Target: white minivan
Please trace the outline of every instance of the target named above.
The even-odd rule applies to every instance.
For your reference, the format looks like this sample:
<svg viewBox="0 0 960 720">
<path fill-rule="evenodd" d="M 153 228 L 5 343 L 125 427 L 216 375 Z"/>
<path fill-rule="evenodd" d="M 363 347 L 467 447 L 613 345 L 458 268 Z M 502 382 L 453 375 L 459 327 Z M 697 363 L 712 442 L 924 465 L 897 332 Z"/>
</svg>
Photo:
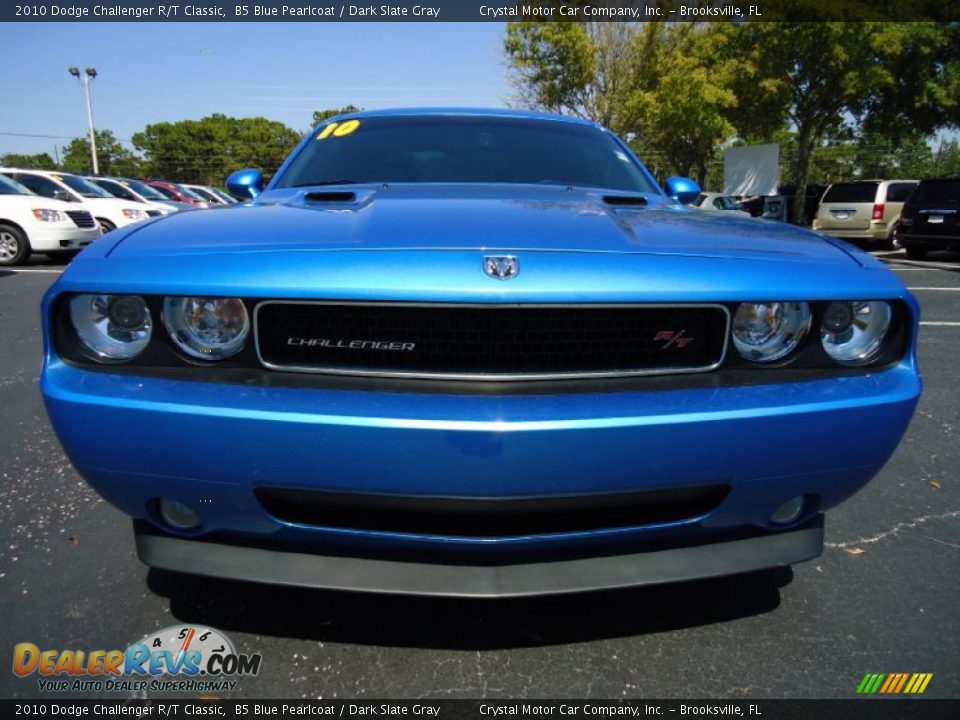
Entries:
<svg viewBox="0 0 960 720">
<path fill-rule="evenodd" d="M 101 236 L 100 229 L 91 213 L 83 206 L 38 196 L 22 185 L 0 174 L 0 266 L 9 266 L 21 264 L 34 252 L 48 255 L 72 255 Z"/>
<path fill-rule="evenodd" d="M 0 168 L 1 173 L 25 186 L 40 196 L 72 202 L 82 203 L 90 208 L 103 233 L 149 218 L 142 204 L 116 198 L 105 190 L 77 175 L 52 171 Z"/>
</svg>

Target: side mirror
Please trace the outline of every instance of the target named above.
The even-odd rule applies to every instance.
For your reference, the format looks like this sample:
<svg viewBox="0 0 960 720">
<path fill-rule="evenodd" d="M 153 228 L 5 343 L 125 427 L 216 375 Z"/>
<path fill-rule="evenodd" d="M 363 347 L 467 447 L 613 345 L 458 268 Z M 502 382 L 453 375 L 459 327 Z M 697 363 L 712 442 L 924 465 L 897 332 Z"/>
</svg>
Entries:
<svg viewBox="0 0 960 720">
<path fill-rule="evenodd" d="M 674 176 L 667 179 L 664 186 L 666 193 L 672 198 L 685 205 L 689 204 L 695 201 L 701 192 L 700 186 L 694 181 L 684 177 Z"/>
<path fill-rule="evenodd" d="M 54 189 L 52 198 L 54 199 L 66 202 L 73 202 L 74 200 L 73 196 L 65 190 L 59 189 Z"/>
<path fill-rule="evenodd" d="M 262 173 L 259 169 L 244 169 L 235 172 L 229 175 L 226 181 L 226 186 L 230 193 L 239 199 L 246 200 L 251 200 L 255 199 L 263 192 L 264 186 L 264 181 Z"/>
</svg>

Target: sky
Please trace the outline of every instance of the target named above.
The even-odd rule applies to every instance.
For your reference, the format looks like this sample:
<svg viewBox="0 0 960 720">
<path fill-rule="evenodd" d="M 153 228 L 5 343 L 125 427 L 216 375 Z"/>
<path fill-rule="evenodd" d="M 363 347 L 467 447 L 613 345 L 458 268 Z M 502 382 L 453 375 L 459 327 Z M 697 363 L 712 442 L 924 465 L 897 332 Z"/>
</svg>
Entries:
<svg viewBox="0 0 960 720">
<path fill-rule="evenodd" d="M 52 152 L 87 132 L 86 112 L 81 84 L 66 71 L 70 66 L 95 67 L 99 75 L 91 85 L 95 126 L 126 140 L 149 123 L 199 118 L 217 112 L 238 117 L 262 115 L 302 131 L 310 128 L 312 111 L 351 104 L 364 108 L 442 106 L 503 107 L 512 97 L 501 48 L 505 25 L 497 23 L 129 23 L 33 23 L 1 25 L 4 66 L 0 79 L 0 154 Z M 61 138 L 20 137 L 6 133 L 65 136 Z"/>
</svg>

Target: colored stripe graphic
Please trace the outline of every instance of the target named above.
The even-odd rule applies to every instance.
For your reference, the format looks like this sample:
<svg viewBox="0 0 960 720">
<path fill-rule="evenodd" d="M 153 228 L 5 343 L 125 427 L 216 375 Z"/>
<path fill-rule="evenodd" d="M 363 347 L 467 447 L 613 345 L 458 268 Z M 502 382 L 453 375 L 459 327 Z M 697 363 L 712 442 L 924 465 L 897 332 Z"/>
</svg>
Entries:
<svg viewBox="0 0 960 720">
<path fill-rule="evenodd" d="M 857 688 L 857 694 L 922 694 L 932 679 L 932 673 L 866 673 Z"/>
</svg>

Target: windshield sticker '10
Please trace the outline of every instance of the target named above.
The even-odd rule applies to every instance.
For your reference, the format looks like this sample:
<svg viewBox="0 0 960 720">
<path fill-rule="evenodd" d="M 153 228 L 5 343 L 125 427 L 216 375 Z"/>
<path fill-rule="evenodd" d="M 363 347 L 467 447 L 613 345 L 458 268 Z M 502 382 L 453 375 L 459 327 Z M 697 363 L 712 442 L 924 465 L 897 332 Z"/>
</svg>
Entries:
<svg viewBox="0 0 960 720">
<path fill-rule="evenodd" d="M 317 135 L 316 140 L 323 140 L 329 137 L 343 137 L 351 134 L 359 128 L 360 124 L 360 120 L 352 119 L 341 123 L 333 122 L 324 127 L 322 131 Z"/>
</svg>

